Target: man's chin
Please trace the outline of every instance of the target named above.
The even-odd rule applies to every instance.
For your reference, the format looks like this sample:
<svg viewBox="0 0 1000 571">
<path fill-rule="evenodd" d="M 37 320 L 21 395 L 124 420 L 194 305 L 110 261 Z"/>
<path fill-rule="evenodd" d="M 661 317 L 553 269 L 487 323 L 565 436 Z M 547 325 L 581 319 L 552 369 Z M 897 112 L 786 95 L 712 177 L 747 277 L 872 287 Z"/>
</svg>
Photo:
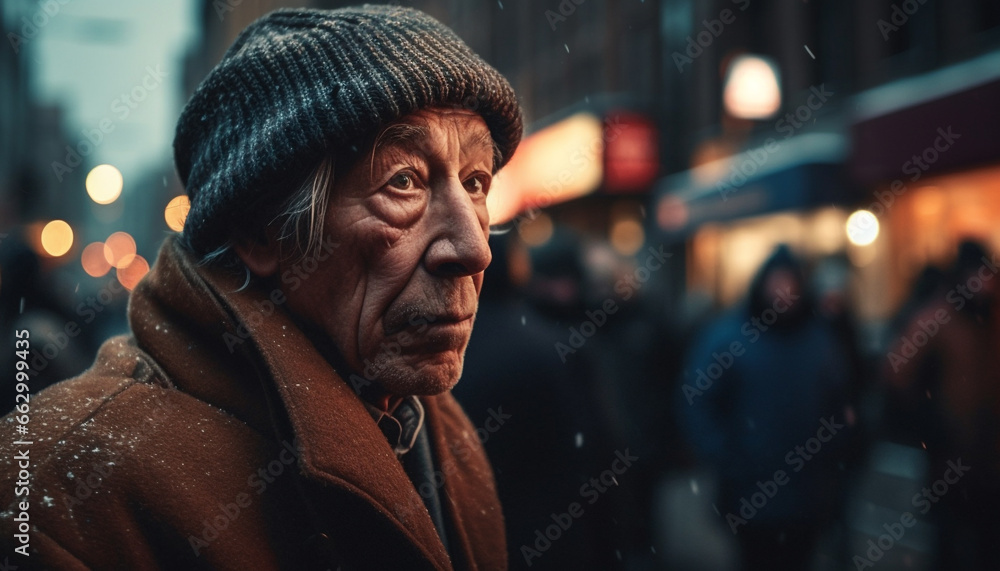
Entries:
<svg viewBox="0 0 1000 571">
<path fill-rule="evenodd" d="M 462 358 L 446 357 L 431 359 L 412 364 L 404 361 L 387 364 L 380 373 L 378 379 L 383 389 L 392 394 L 399 395 L 422 395 L 429 396 L 443 393 L 454 387 L 460 378 L 463 366 Z"/>
</svg>

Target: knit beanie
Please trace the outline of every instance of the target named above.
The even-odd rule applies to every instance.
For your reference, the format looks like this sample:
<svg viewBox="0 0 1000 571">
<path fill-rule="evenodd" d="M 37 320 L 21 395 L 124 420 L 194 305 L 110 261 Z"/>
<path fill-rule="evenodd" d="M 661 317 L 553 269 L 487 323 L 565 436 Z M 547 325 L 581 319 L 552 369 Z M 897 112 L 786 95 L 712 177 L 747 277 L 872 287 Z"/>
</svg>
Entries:
<svg viewBox="0 0 1000 571">
<path fill-rule="evenodd" d="M 500 152 L 499 168 L 507 163 L 521 139 L 522 123 L 520 109 L 511 86 L 500 73 L 477 56 L 455 33 L 433 18 L 413 8 L 367 5 L 336 10 L 282 9 L 263 16 L 245 29 L 194 93 L 180 115 L 174 142 L 175 165 L 192 203 L 184 228 L 185 242 L 198 254 L 205 254 L 226 243 L 228 230 L 243 219 L 248 207 L 266 200 L 282 201 L 327 154 L 336 155 L 362 143 L 379 128 L 420 109 L 437 105 L 466 108 L 481 114 Z"/>
</svg>

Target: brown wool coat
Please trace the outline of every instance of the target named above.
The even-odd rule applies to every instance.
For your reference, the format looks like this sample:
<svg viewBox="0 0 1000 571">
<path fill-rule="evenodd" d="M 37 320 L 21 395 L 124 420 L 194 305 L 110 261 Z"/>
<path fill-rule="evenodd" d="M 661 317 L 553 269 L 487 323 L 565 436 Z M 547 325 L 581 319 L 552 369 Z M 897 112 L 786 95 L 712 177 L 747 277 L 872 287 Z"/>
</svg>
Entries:
<svg viewBox="0 0 1000 571">
<path fill-rule="evenodd" d="M 354 390 L 328 364 L 279 306 L 263 302 L 271 292 L 238 289 L 240 280 L 196 266 L 172 238 L 167 240 L 152 271 L 133 292 L 128 311 L 132 335 L 113 338 L 103 345 L 92 368 L 33 397 L 30 403 L 30 558 L 14 554 L 18 509 L 14 483 L 18 471 L 12 437 L 0 440 L 0 470 L 8 484 L 0 488 L 0 546 L 18 568 L 99 569 L 328 569 L 506 569 L 504 526 L 492 472 L 471 424 L 450 394 L 422 398 L 436 465 L 441 475 L 439 490 L 454 561 L 450 560 L 417 491 Z M 6 434 L 14 435 L 13 414 L 5 419 Z"/>
</svg>

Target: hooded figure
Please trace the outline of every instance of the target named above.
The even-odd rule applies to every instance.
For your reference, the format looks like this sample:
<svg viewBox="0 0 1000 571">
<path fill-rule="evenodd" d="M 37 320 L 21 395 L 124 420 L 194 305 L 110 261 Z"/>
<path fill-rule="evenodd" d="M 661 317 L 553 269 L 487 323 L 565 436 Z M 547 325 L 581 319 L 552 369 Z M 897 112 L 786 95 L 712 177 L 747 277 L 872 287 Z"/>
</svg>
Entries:
<svg viewBox="0 0 1000 571">
<path fill-rule="evenodd" d="M 87 373 L 42 391 L 5 419 L 10 434 L 25 425 L 20 441 L 2 443 L 5 481 L 0 528 L 10 563 L 20 568 L 97 569 L 506 569 L 504 525 L 492 472 L 474 427 L 449 393 L 461 373 L 484 271 L 490 260 L 486 198 L 493 176 L 510 158 L 521 136 L 521 115 L 510 85 L 445 26 L 416 10 L 385 5 L 333 10 L 279 10 L 249 25 L 204 81 L 181 113 L 174 145 L 176 166 L 192 203 L 182 235 L 167 238 L 153 268 L 132 292 L 128 314 L 131 333 L 105 342 Z"/>
<path fill-rule="evenodd" d="M 783 245 L 767 260 L 753 281 L 746 301 L 706 327 L 693 344 L 687 360 L 679 414 L 684 431 L 698 458 L 716 472 L 720 482 L 719 513 L 741 544 L 745 569 L 803 568 L 819 536 L 833 514 L 841 455 L 849 440 L 845 415 L 847 374 L 845 360 L 830 328 L 815 312 L 799 261 Z"/>
<path fill-rule="evenodd" d="M 935 496 L 933 504 L 922 496 L 928 517 L 936 524 L 936 568 L 989 569 L 996 566 L 996 538 L 1000 530 L 995 515 L 1000 508 L 1000 420 L 1000 313 L 996 309 L 1000 263 L 995 255 L 974 241 L 961 242 L 954 265 L 931 293 L 909 307 L 890 343 L 881 367 L 888 392 L 887 414 L 895 423 L 893 435 L 909 445 L 926 449 L 929 463 L 925 484 L 929 488 L 942 477 L 954 482 L 957 491 Z"/>
</svg>

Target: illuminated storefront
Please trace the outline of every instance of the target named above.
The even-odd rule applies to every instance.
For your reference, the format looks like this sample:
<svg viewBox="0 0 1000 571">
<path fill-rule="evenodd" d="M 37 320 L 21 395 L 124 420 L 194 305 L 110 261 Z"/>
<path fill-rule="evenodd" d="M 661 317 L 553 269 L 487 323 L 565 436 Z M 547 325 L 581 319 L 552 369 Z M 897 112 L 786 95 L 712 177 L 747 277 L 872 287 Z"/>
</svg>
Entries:
<svg viewBox="0 0 1000 571">
<path fill-rule="evenodd" d="M 641 212 L 645 197 L 659 173 L 658 133 L 654 123 L 643 114 L 616 106 L 605 110 L 583 109 L 567 112 L 564 117 L 536 130 L 524 139 L 510 162 L 496 177 L 488 201 L 492 225 L 499 227 L 516 226 L 523 240 L 530 246 L 542 245 L 551 235 L 553 223 L 565 224 L 580 233 L 604 237 L 623 256 L 633 255 L 644 244 L 645 236 Z"/>
<path fill-rule="evenodd" d="M 954 66 L 882 86 L 856 96 L 857 112 L 851 135 L 853 151 L 850 166 L 852 176 L 868 191 L 860 206 L 875 212 L 885 230 L 880 241 L 877 286 L 873 291 L 879 306 L 868 308 L 871 315 L 884 318 L 892 313 L 907 295 L 913 278 L 927 265 L 948 268 L 962 239 L 976 239 L 995 252 L 1000 252 L 1000 150 L 996 135 L 1000 130 L 1000 53 L 992 53 Z"/>
<path fill-rule="evenodd" d="M 852 260 L 870 257 L 878 242 L 861 246 L 849 243 L 847 221 L 858 192 L 846 179 L 844 165 L 847 154 L 847 142 L 841 134 L 827 132 L 809 134 L 780 141 L 770 140 L 741 153 L 714 160 L 662 180 L 655 199 L 656 224 L 665 239 L 686 244 L 686 286 L 688 291 L 707 295 L 719 306 L 730 305 L 742 296 L 756 271 L 778 244 L 787 244 L 806 258 L 813 259 L 849 252 Z"/>
</svg>

